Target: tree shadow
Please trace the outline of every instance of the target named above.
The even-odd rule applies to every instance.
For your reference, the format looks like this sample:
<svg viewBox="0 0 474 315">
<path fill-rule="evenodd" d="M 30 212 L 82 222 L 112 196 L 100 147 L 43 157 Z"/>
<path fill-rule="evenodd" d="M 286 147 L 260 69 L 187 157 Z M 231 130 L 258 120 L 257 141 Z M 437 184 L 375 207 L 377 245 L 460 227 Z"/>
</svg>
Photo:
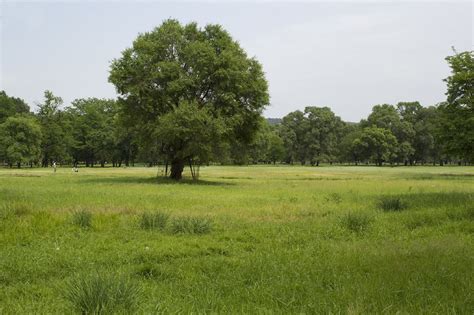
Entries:
<svg viewBox="0 0 474 315">
<path fill-rule="evenodd" d="M 208 186 L 228 186 L 235 185 L 234 183 L 214 181 L 204 180 L 195 180 L 184 178 L 179 181 L 164 177 L 146 177 L 128 176 L 106 177 L 89 177 L 81 179 L 81 183 L 91 184 L 89 183 L 116 184 L 138 184 L 171 185 L 185 185 Z"/>
</svg>

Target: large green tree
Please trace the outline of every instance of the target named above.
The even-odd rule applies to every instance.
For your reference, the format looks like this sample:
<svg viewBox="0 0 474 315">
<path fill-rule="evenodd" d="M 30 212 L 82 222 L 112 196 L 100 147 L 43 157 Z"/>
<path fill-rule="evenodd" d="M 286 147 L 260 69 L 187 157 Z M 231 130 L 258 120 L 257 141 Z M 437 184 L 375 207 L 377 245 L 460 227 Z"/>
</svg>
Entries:
<svg viewBox="0 0 474 315">
<path fill-rule="evenodd" d="M 0 124 L 0 160 L 3 160 L 11 166 L 15 163 L 19 168 L 23 164 L 28 163 L 32 164 L 38 161 L 40 159 L 41 129 L 33 117 L 8 117 L 4 123 Z"/>
<path fill-rule="evenodd" d="M 23 99 L 8 96 L 5 91 L 0 91 L 0 123 L 3 123 L 8 117 L 17 115 L 18 114 L 26 114 L 30 112 L 29 106 L 28 106 Z"/>
<path fill-rule="evenodd" d="M 128 118 L 128 123 L 139 126 L 142 145 L 149 148 L 157 145 L 162 148 L 161 153 L 171 164 L 171 178 L 180 179 L 183 167 L 190 160 L 201 160 L 201 151 L 187 151 L 187 155 L 177 147 L 169 145 L 170 141 L 162 136 L 170 134 L 163 131 L 159 124 L 161 117 L 173 112 L 168 117 L 177 117 L 176 113 L 180 113 L 179 107 L 186 106 L 206 111 L 195 115 L 205 114 L 221 121 L 226 127 L 222 138 L 210 141 L 224 141 L 245 144 L 252 141 L 259 124 L 259 118 L 263 109 L 269 102 L 267 83 L 261 66 L 255 58 L 249 58 L 237 42 L 220 25 L 208 25 L 203 28 L 198 27 L 196 23 L 181 25 L 177 20 L 166 20 L 163 24 L 150 32 L 139 35 L 131 47 L 123 51 L 121 58 L 114 60 L 111 66 L 109 79 L 115 86 L 120 96 L 120 102 L 124 116 Z M 161 132 L 155 132 L 159 126 Z"/>
<path fill-rule="evenodd" d="M 457 156 L 466 161 L 474 162 L 474 51 L 466 51 L 446 58 L 447 61 L 451 68 L 451 75 L 444 80 L 447 84 L 447 102 L 440 105 L 439 108 L 441 113 L 440 124 L 440 134 L 447 153 Z"/>
</svg>

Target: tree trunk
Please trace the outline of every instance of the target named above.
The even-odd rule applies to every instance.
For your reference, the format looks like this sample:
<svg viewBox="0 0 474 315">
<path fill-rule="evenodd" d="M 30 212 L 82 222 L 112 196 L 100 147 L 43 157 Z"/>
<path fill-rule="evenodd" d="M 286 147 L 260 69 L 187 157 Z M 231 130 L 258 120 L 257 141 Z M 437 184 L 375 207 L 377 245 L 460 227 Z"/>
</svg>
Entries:
<svg viewBox="0 0 474 315">
<path fill-rule="evenodd" d="M 182 173 L 184 169 L 185 164 L 184 160 L 178 159 L 173 159 L 171 163 L 171 167 L 170 178 L 176 180 L 180 180 L 182 177 Z"/>
</svg>

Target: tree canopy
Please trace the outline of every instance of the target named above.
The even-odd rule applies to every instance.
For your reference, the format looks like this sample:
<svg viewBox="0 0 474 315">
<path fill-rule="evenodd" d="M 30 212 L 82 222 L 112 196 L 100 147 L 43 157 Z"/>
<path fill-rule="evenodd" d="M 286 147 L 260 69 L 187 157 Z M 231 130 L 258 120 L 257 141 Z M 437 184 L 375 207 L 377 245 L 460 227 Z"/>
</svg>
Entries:
<svg viewBox="0 0 474 315">
<path fill-rule="evenodd" d="M 7 162 L 9 165 L 16 164 L 19 168 L 22 164 L 29 163 L 34 163 L 39 160 L 41 153 L 41 128 L 36 122 L 34 118 L 28 117 L 8 117 L 4 123 L 0 124 L 0 158 Z"/>
<path fill-rule="evenodd" d="M 258 121 L 263 109 L 269 102 L 267 83 L 261 66 L 255 58 L 249 58 L 237 42 L 220 25 L 208 25 L 200 29 L 196 23 L 181 25 L 177 20 L 168 20 L 152 31 L 139 35 L 131 47 L 125 50 L 120 58 L 113 61 L 110 72 L 109 81 L 115 85 L 120 97 L 120 103 L 124 116 L 140 127 L 142 134 L 155 135 L 154 140 L 147 136 L 140 141 L 147 147 L 156 145 L 162 149 L 158 152 L 166 156 L 171 163 L 172 170 L 171 176 L 178 180 L 181 176 L 180 168 L 187 159 L 204 159 L 201 150 L 184 154 L 175 147 L 170 147 L 168 139 L 164 139 L 163 135 L 169 135 L 160 128 L 160 132 L 156 132 L 161 116 L 174 112 L 181 113 L 178 108 L 184 106 L 198 110 L 205 109 L 196 116 L 209 115 L 220 120 L 226 126 L 222 141 L 248 144 L 252 141 L 259 126 Z M 178 116 L 171 114 L 168 119 Z"/>
<path fill-rule="evenodd" d="M 446 151 L 452 154 L 458 155 L 468 161 L 474 161 L 474 51 L 470 51 L 460 53 L 447 57 L 446 59 L 452 70 L 451 76 L 445 79 L 447 86 L 447 101 L 439 106 L 442 114 L 440 125 L 440 134 L 444 143 L 446 143 Z"/>
</svg>

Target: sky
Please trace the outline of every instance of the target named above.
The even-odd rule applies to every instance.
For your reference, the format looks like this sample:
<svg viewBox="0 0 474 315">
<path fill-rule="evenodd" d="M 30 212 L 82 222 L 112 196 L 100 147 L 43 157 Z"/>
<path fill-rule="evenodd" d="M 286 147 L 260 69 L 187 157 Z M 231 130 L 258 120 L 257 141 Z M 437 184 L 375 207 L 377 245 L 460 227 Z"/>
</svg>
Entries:
<svg viewBox="0 0 474 315">
<path fill-rule="evenodd" d="M 345 121 L 358 121 L 368 115 L 375 104 L 395 104 L 400 101 L 420 101 L 425 107 L 445 100 L 446 85 L 442 80 L 451 74 L 444 57 L 453 54 L 452 46 L 458 51 L 473 50 L 473 1 L 400 1 L 396 2 L 382 1 L 290 1 L 150 1 L 18 1 L 0 0 L 0 90 L 4 90 L 10 95 L 22 98 L 35 110 L 35 104 L 42 102 L 43 92 L 47 89 L 62 97 L 66 107 L 73 99 L 90 97 L 116 98 L 115 88 L 107 81 L 110 62 L 121 55 L 121 51 L 130 46 L 139 33 L 150 31 L 165 19 L 174 18 L 183 23 L 195 21 L 201 26 L 209 23 L 222 25 L 244 49 L 248 55 L 256 57 L 263 66 L 269 85 L 271 104 L 264 112 L 265 117 L 282 117 L 292 111 L 302 110 L 307 106 L 328 106 Z"/>
</svg>

